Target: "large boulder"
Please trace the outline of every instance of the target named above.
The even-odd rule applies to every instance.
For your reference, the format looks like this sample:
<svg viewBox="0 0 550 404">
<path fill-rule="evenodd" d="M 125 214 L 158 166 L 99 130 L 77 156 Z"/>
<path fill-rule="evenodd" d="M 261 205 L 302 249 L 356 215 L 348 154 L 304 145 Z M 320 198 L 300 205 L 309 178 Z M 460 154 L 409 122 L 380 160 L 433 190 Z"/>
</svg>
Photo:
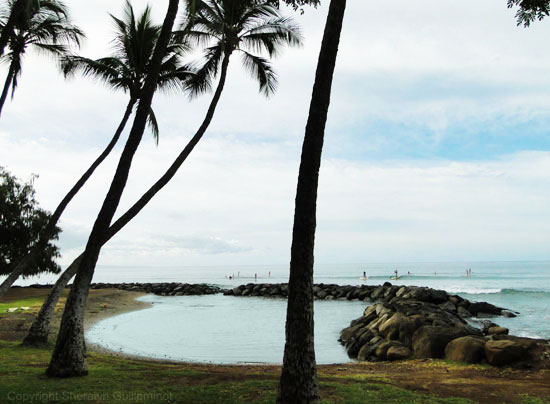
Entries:
<svg viewBox="0 0 550 404">
<path fill-rule="evenodd" d="M 474 315 L 478 317 L 495 316 L 500 315 L 503 309 L 486 302 L 473 302 L 468 307 L 468 311 Z"/>
<path fill-rule="evenodd" d="M 485 345 L 485 353 L 488 363 L 494 366 L 501 366 L 510 365 L 520 361 L 529 359 L 529 357 L 527 346 L 516 341 L 508 340 L 496 340 L 492 341 L 488 341 Z"/>
<path fill-rule="evenodd" d="M 401 345 L 395 345 L 390 347 L 387 351 L 386 356 L 388 361 L 392 361 L 403 360 L 410 358 L 412 355 L 412 351 L 411 353 L 410 349 L 405 346 Z"/>
<path fill-rule="evenodd" d="M 493 326 L 488 329 L 488 335 L 508 335 L 509 331 L 507 328 L 499 326 Z"/>
<path fill-rule="evenodd" d="M 407 320 L 407 319 L 403 314 L 399 313 L 395 313 L 387 320 L 379 326 L 379 333 L 383 336 L 390 340 L 394 340 L 399 338 L 399 331 L 401 324 Z"/>
<path fill-rule="evenodd" d="M 374 300 L 381 299 L 386 291 L 386 289 L 382 286 L 380 287 L 379 287 L 372 292 L 371 297 Z"/>
<path fill-rule="evenodd" d="M 457 338 L 448 343 L 445 349 L 445 359 L 458 362 L 473 364 L 481 362 L 485 357 L 485 351 L 484 349 L 486 341 L 482 338 L 478 337 L 467 336 L 463 337 Z"/>
<path fill-rule="evenodd" d="M 379 343 L 375 352 L 376 357 L 380 360 L 388 360 L 387 354 L 389 350 L 393 347 L 403 347 L 403 345 L 396 341 L 384 341 L 380 343 Z"/>
<path fill-rule="evenodd" d="M 453 328 L 437 326 L 423 326 L 416 330 L 412 338 L 412 346 L 415 358 L 443 358 L 445 354 L 445 349 L 448 343 L 454 339 L 467 335 L 467 331 L 462 327 L 453 327 Z"/>
</svg>

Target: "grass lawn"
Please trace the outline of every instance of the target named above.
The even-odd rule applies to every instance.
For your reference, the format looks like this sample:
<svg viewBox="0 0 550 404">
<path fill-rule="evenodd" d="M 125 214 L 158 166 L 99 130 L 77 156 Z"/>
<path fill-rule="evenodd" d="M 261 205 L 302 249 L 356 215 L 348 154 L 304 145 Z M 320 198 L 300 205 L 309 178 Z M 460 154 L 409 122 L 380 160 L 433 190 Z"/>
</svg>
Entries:
<svg viewBox="0 0 550 404">
<path fill-rule="evenodd" d="M 51 352 L 45 349 L 24 348 L 13 342 L 0 341 L 0 402 L 47 402 L 90 403 L 126 402 L 137 403 L 215 403 L 219 404 L 248 403 L 274 403 L 278 379 L 272 374 L 249 372 L 244 376 L 240 371 L 234 374 L 192 370 L 183 365 L 130 360 L 91 352 L 89 359 L 89 377 L 66 379 L 49 379 L 44 374 Z M 378 403 L 391 404 L 395 403 L 464 404 L 474 402 L 466 399 L 452 398 L 440 398 L 415 393 L 383 383 L 375 379 L 339 376 L 322 378 L 321 384 L 323 403 Z"/>
</svg>

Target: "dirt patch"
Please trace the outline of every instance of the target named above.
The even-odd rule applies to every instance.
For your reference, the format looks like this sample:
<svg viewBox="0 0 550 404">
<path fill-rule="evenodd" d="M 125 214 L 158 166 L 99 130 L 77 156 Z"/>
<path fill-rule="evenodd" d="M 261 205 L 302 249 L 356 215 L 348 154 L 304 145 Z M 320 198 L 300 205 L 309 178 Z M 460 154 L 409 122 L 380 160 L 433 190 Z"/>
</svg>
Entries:
<svg viewBox="0 0 550 404">
<path fill-rule="evenodd" d="M 332 366 L 323 366 L 319 368 L 320 374 L 326 377 L 333 377 L 355 375 L 362 377 L 382 378 L 386 383 L 417 392 L 433 394 L 443 397 L 461 397 L 488 404 L 520 403 L 526 395 L 547 400 L 550 396 L 550 372 L 546 370 L 522 370 L 504 369 L 485 366 L 468 366 L 449 363 L 437 360 L 412 360 L 407 362 L 389 363 L 383 362 L 374 364 L 356 363 L 338 367 Z"/>
<path fill-rule="evenodd" d="M 102 319 L 127 312 L 150 307 L 148 303 L 136 301 L 136 298 L 144 295 L 144 293 L 123 291 L 116 289 L 102 289 L 98 290 L 91 290 L 88 299 L 87 310 L 85 318 L 85 328 L 86 330 L 96 322 Z M 38 305 L 25 312 L 7 313 L 0 313 L 0 339 L 10 341 L 21 341 L 25 336 L 40 308 Z M 50 292 L 50 288 L 12 288 L 0 299 L 0 303 L 8 303 L 12 301 L 20 300 L 30 298 L 41 298 L 45 299 Z M 55 340 L 59 327 L 64 306 L 69 290 L 67 288 L 56 306 L 54 316 L 52 320 L 51 329 L 52 334 L 50 340 Z M 91 345 L 90 348 L 95 349 Z"/>
</svg>

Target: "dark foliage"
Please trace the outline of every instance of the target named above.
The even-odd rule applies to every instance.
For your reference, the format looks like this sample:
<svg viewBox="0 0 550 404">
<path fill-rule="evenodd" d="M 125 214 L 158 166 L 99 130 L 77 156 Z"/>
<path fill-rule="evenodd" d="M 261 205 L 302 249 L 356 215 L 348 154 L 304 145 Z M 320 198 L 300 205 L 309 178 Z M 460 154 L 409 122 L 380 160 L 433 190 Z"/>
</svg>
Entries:
<svg viewBox="0 0 550 404">
<path fill-rule="evenodd" d="M 33 187 L 32 180 L 27 183 L 21 184 L 18 180 L 2 167 L 0 167 L 0 275 L 6 275 L 11 272 L 13 265 L 22 259 L 38 241 L 40 233 L 49 220 L 50 214 L 39 207 L 35 197 L 35 191 Z M 31 267 L 23 276 L 29 276 L 44 272 L 60 273 L 60 268 L 54 260 L 59 256 L 59 249 L 50 241 L 57 240 L 60 230 L 57 226 L 53 236 L 40 253 L 35 266 Z"/>
<path fill-rule="evenodd" d="M 520 7 L 519 8 L 516 14 L 517 24 L 522 26 L 522 24 L 526 27 L 529 27 L 530 23 L 536 20 L 541 20 L 546 17 L 550 15 L 550 0 L 508 0 L 508 8 Z"/>
</svg>

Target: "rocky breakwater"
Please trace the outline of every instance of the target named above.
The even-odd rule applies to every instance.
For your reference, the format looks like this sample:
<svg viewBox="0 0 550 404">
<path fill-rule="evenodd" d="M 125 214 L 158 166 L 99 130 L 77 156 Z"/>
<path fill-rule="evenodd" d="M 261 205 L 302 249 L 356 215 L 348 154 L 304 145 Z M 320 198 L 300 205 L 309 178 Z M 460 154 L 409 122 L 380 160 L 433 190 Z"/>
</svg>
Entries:
<svg viewBox="0 0 550 404">
<path fill-rule="evenodd" d="M 216 286 L 205 284 L 172 283 L 95 283 L 91 285 L 91 289 L 100 289 L 113 288 L 128 291 L 132 291 L 148 293 L 152 293 L 156 295 L 167 296 L 173 296 L 208 295 L 220 293 L 224 290 Z"/>
<path fill-rule="evenodd" d="M 515 317 L 515 313 L 484 302 L 471 302 L 456 295 L 449 295 L 445 291 L 419 287 L 399 287 L 386 283 L 371 294 L 382 298 L 380 302 L 367 307 L 362 317 L 352 321 L 349 327 L 341 331 L 340 340 L 350 357 L 362 361 L 375 361 L 429 358 L 439 358 L 468 363 L 487 363 L 497 366 L 512 364 L 530 366 L 535 362 L 546 361 L 550 356 L 550 348 L 549 341 L 509 336 L 506 328 L 501 327 L 486 318 L 498 316 Z"/>
<path fill-rule="evenodd" d="M 323 284 L 315 284 L 313 288 L 314 296 L 315 300 L 359 300 L 367 302 L 371 302 L 379 298 L 375 294 L 373 298 L 372 295 L 379 287 L 369 285 L 353 286 L 349 285 Z M 274 284 L 264 283 L 260 284 L 256 283 L 249 283 L 247 284 L 238 286 L 232 289 L 225 290 L 223 295 L 242 296 L 248 296 L 286 298 L 288 295 L 288 283 L 281 284 L 273 283 Z"/>
</svg>

